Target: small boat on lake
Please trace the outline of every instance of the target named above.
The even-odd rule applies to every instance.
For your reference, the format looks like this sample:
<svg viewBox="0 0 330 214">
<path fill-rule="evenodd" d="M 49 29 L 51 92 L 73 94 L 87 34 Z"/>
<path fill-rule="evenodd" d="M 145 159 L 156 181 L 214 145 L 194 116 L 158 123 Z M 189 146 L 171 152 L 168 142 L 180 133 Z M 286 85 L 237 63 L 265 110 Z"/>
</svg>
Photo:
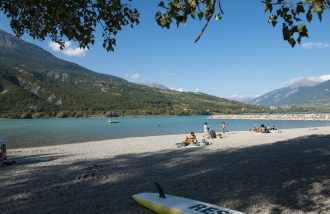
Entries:
<svg viewBox="0 0 330 214">
<path fill-rule="evenodd" d="M 119 121 L 114 120 L 110 120 L 109 118 L 108 123 L 119 123 Z"/>
</svg>

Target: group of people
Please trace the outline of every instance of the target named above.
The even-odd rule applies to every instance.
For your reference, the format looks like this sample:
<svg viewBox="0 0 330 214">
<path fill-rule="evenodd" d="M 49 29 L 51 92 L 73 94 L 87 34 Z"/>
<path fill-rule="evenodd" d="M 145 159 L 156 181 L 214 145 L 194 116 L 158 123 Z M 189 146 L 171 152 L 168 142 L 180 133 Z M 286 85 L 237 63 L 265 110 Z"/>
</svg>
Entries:
<svg viewBox="0 0 330 214">
<path fill-rule="evenodd" d="M 203 137 L 205 139 L 216 138 L 216 134 L 214 128 L 212 128 L 209 126 L 208 125 L 206 121 L 204 124 L 203 130 L 204 128 L 204 132 Z"/>
<path fill-rule="evenodd" d="M 204 133 L 203 137 L 206 139 L 219 138 L 221 137 L 221 134 L 220 133 L 216 133 L 214 128 L 210 128 L 210 125 L 209 127 L 206 121 L 204 124 Z M 227 130 L 226 129 L 228 124 L 227 124 L 224 122 L 223 121 L 220 125 L 220 128 L 222 128 L 222 134 L 224 135 Z"/>
<path fill-rule="evenodd" d="M 271 127 L 268 125 L 266 126 L 263 124 L 262 123 L 258 129 L 255 125 L 254 128 L 249 131 L 253 131 L 259 133 L 271 133 L 269 132 L 277 130 L 274 125 Z"/>
<path fill-rule="evenodd" d="M 214 128 L 211 128 L 205 121 L 203 129 L 204 129 L 203 139 L 205 140 L 208 139 L 213 139 L 217 138 L 219 139 L 221 138 L 221 134 L 220 133 L 216 133 Z M 197 138 L 194 132 L 191 132 L 189 136 L 187 136 L 184 142 L 184 146 L 191 145 L 197 145 L 198 141 L 197 142 Z M 220 124 L 220 126 L 222 129 L 223 135 L 226 131 L 227 124 L 224 122 Z"/>
</svg>

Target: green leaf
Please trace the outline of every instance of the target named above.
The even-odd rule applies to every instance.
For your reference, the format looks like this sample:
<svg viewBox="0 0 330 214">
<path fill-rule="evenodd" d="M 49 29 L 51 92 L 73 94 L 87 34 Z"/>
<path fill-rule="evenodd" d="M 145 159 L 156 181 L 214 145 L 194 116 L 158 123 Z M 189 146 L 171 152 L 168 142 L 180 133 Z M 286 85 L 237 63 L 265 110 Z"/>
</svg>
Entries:
<svg viewBox="0 0 330 214">
<path fill-rule="evenodd" d="M 198 18 L 201 20 L 203 18 L 204 14 L 201 10 L 198 14 Z"/>
<path fill-rule="evenodd" d="M 157 5 L 160 7 L 164 7 L 164 2 L 162 1 Z"/>
<path fill-rule="evenodd" d="M 291 37 L 288 41 L 288 42 L 292 48 L 296 45 L 296 41 L 292 38 Z"/>
<path fill-rule="evenodd" d="M 160 24 L 163 28 L 164 27 L 167 25 L 167 21 L 166 17 L 162 17 L 160 20 Z"/>
<path fill-rule="evenodd" d="M 282 31 L 283 35 L 283 39 L 285 40 L 289 40 L 291 38 L 291 34 L 289 29 L 287 25 L 283 23 Z"/>
<path fill-rule="evenodd" d="M 296 8 L 296 12 L 297 14 L 302 13 L 306 12 L 305 11 L 304 6 L 302 4 L 298 4 Z"/>
<path fill-rule="evenodd" d="M 272 12 L 273 8 L 272 4 L 266 3 L 264 8 L 264 12 L 267 12 L 269 9 L 270 14 Z"/>
<path fill-rule="evenodd" d="M 306 18 L 308 22 L 311 22 L 313 18 L 312 12 L 309 10 L 306 14 Z"/>
<path fill-rule="evenodd" d="M 268 23 L 272 24 L 273 27 L 275 27 L 277 23 L 277 16 L 269 16 L 268 21 Z"/>
<path fill-rule="evenodd" d="M 310 11 L 315 12 L 319 14 L 322 14 L 324 9 L 323 2 L 316 1 L 312 4 L 311 9 L 312 10 Z"/>
<path fill-rule="evenodd" d="M 307 32 L 307 28 L 305 24 L 302 24 L 297 27 L 298 32 L 303 33 Z"/>
</svg>

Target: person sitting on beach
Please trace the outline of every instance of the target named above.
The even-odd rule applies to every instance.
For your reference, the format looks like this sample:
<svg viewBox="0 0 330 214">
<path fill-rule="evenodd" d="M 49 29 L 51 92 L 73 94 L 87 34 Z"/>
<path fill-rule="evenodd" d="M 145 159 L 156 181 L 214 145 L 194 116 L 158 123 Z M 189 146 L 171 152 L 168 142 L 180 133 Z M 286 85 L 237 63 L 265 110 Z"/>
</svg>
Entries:
<svg viewBox="0 0 330 214">
<path fill-rule="evenodd" d="M 259 127 L 258 132 L 263 133 L 267 132 L 266 131 L 266 128 L 264 124 L 261 124 L 260 129 Z"/>
<path fill-rule="evenodd" d="M 195 134 L 193 133 L 195 132 L 191 132 L 189 136 L 187 136 L 185 140 L 184 145 L 187 146 L 191 144 L 196 144 L 197 143 L 197 139 Z"/>
<path fill-rule="evenodd" d="M 212 139 L 216 138 L 216 134 L 214 128 L 211 128 L 210 133 L 210 138 Z"/>
<path fill-rule="evenodd" d="M 277 130 L 274 125 L 269 129 L 273 131 Z"/>
</svg>

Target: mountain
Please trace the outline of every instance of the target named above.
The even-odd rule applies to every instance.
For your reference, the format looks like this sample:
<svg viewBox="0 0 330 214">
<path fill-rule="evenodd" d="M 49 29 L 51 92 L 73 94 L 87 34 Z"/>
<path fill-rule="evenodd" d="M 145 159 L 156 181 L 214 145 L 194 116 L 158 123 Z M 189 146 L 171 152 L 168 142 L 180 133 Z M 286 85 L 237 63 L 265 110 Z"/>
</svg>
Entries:
<svg viewBox="0 0 330 214">
<path fill-rule="evenodd" d="M 247 103 L 253 103 L 256 97 L 257 96 L 252 96 L 254 97 L 250 96 L 236 95 L 230 95 L 232 96 L 228 97 L 228 99 L 242 102 Z"/>
<path fill-rule="evenodd" d="M 287 87 L 281 88 L 267 93 L 253 100 L 253 102 L 261 105 L 276 106 L 280 106 L 291 105 L 295 106 L 316 108 L 325 109 L 330 109 L 330 80 L 322 82 L 307 81 L 306 83 L 299 82 L 299 84 L 295 83 Z"/>
<path fill-rule="evenodd" d="M 135 84 L 114 76 L 94 72 L 78 65 L 55 57 L 50 53 L 35 45 L 28 43 L 0 30 L 0 117 L 20 118 L 43 117 L 77 117 L 113 115 L 171 115 L 194 114 L 231 113 L 235 112 L 239 113 L 243 111 L 260 112 L 261 108 L 256 106 L 203 94 L 199 94 L 188 92 L 180 92 Z"/>
<path fill-rule="evenodd" d="M 164 90 L 168 90 L 170 89 L 165 86 L 159 83 L 153 82 L 143 82 L 141 83 L 140 84 L 151 87 L 156 88 L 162 89 Z"/>
</svg>

